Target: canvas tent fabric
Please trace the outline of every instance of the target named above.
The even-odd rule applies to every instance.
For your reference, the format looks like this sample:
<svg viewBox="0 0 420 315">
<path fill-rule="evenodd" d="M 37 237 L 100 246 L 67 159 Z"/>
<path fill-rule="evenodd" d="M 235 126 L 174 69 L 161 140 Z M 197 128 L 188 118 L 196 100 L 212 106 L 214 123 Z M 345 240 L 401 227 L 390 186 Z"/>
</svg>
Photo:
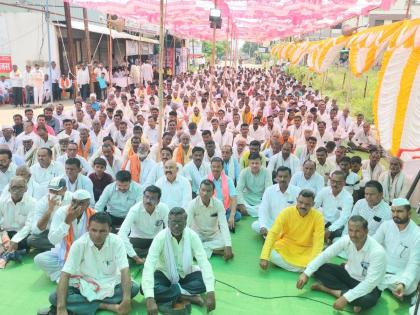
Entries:
<svg viewBox="0 0 420 315">
<path fill-rule="evenodd" d="M 225 40 L 228 27 L 230 32 L 234 32 L 234 38 L 258 42 L 283 38 L 289 36 L 299 35 L 330 27 L 356 16 L 367 15 L 370 10 L 379 8 L 387 11 L 396 0 L 268 0 L 217 0 L 217 7 L 221 12 L 221 16 L 223 20 L 221 31 L 216 31 L 216 40 Z M 165 0 L 165 28 L 178 37 L 208 40 L 212 38 L 212 33 L 209 26 L 209 17 L 210 9 L 214 7 L 214 0 Z M 147 23 L 159 25 L 160 9 L 160 0 L 68 0 L 75 4 L 112 14 L 116 14 L 121 17 L 135 20 L 140 23 Z"/>
</svg>

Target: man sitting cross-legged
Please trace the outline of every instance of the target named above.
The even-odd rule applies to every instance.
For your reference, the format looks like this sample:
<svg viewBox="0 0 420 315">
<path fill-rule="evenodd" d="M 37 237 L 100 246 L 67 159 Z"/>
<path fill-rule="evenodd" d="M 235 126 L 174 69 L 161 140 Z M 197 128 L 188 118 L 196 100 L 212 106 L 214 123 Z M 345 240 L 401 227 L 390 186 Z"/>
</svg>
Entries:
<svg viewBox="0 0 420 315">
<path fill-rule="evenodd" d="M 189 203 L 187 211 L 188 215 L 187 223 L 200 237 L 208 257 L 210 258 L 212 254 L 223 255 L 226 261 L 233 258 L 231 239 L 228 224 L 226 220 L 223 203 L 214 196 L 215 187 L 213 182 L 207 179 L 206 179 L 201 182 L 199 189 L 199 195 Z"/>
<path fill-rule="evenodd" d="M 299 193 L 296 206 L 293 206 L 283 209 L 277 217 L 274 223 L 268 232 L 260 257 L 260 267 L 264 270 L 268 268 L 269 259 L 276 265 L 284 269 L 294 272 L 302 271 L 312 259 L 316 257 L 322 250 L 324 242 L 324 224 L 322 214 L 317 210 L 313 208 L 314 204 L 315 194 L 310 190 L 304 189 Z"/>
<path fill-rule="evenodd" d="M 145 264 L 142 276 L 141 291 L 144 295 L 146 300 L 146 307 L 148 315 L 158 315 L 158 304 L 161 311 L 188 307 L 189 302 L 201 305 L 205 304 L 199 294 L 207 292 L 206 299 L 207 311 L 209 312 L 215 309 L 215 299 L 214 286 L 215 280 L 211 265 L 208 260 L 200 238 L 194 231 L 187 227 L 187 215 L 184 209 L 177 207 L 170 209 L 168 219 L 168 227 L 157 234 L 152 243 Z M 193 257 L 197 262 L 199 266 L 193 265 Z"/>
<path fill-rule="evenodd" d="M 272 186 L 272 175 L 261 163 L 261 156 L 257 153 L 250 153 L 248 159 L 248 167 L 242 169 L 237 186 L 238 202 L 238 209 L 242 215 L 250 215 L 254 217 L 258 217 L 258 210 L 264 191 L 270 186 Z"/>
<path fill-rule="evenodd" d="M 368 235 L 368 223 L 362 216 L 357 215 L 350 217 L 348 224 L 348 235 L 342 237 L 330 246 L 313 260 L 309 264 L 305 270 L 300 276 L 296 285 L 298 289 L 302 289 L 312 274 L 320 283 L 314 283 L 311 288 L 320 291 L 330 294 L 337 298 L 333 306 L 336 310 L 343 310 L 346 305 L 350 302 L 355 313 L 375 305 L 380 297 L 381 292 L 377 287 L 381 282 L 385 274 L 386 262 L 386 257 L 385 252 L 378 242 Z M 339 254 L 341 251 L 345 251 L 348 258 L 346 263 L 339 265 L 328 263 L 330 259 Z"/>
<path fill-rule="evenodd" d="M 131 281 L 128 262 L 123 242 L 117 235 L 110 233 L 111 225 L 111 219 L 107 213 L 96 213 L 90 217 L 87 233 L 73 243 L 62 271 L 56 292 L 50 295 L 49 301 L 52 305 L 50 309 L 37 311 L 39 315 L 44 314 L 94 314 L 100 309 L 111 311 L 120 314 L 128 314 L 131 309 L 131 299 L 138 294 L 139 288 L 137 284 Z"/>
<path fill-rule="evenodd" d="M 296 200 L 300 191 L 299 187 L 290 184 L 291 174 L 290 168 L 281 165 L 277 170 L 276 177 L 276 181 L 277 183 L 267 188 L 264 192 L 261 203 L 258 210 L 258 220 L 253 222 L 252 229 L 263 237 L 266 237 L 269 229 L 270 229 L 278 215 L 282 210 L 296 204 Z"/>
<path fill-rule="evenodd" d="M 161 192 L 160 188 L 153 185 L 151 185 L 144 190 L 142 202 L 137 203 L 131 207 L 118 233 L 118 234 L 124 242 L 128 257 L 130 257 L 138 264 L 143 264 L 147 255 L 150 246 L 157 233 L 164 229 L 168 225 L 167 223 L 169 210 L 166 204 L 160 202 Z"/>
<path fill-rule="evenodd" d="M 420 280 L 420 229 L 415 222 L 410 219 L 411 209 L 410 202 L 404 198 L 397 198 L 393 200 L 391 208 L 392 214 L 392 220 L 385 221 L 378 229 L 373 237 L 384 247 L 386 254 L 386 274 L 382 282 L 379 287 L 381 289 L 389 289 L 397 299 L 403 300 L 403 297 L 412 294 L 416 289 Z"/>
</svg>

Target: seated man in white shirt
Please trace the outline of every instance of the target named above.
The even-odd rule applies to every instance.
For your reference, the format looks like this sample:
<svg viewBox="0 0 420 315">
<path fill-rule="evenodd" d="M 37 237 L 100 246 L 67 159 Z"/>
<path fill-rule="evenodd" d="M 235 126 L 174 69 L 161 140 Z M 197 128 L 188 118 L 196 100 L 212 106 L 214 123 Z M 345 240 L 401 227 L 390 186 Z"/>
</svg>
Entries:
<svg viewBox="0 0 420 315">
<path fill-rule="evenodd" d="M 404 198 L 397 198 L 392 201 L 391 212 L 392 210 L 392 219 L 385 222 L 380 226 L 373 237 L 384 247 L 386 254 L 386 274 L 379 288 L 382 289 L 389 289 L 397 299 L 402 301 L 404 296 L 410 295 L 415 291 L 420 280 L 420 230 L 416 223 L 410 219 L 411 209 L 410 202 Z"/>
<path fill-rule="evenodd" d="M 204 178 L 211 172 L 210 165 L 209 163 L 203 161 L 204 155 L 204 149 L 200 147 L 194 147 L 192 150 L 192 160 L 190 161 L 184 166 L 183 171 L 184 176 L 190 181 L 192 188 L 192 197 L 195 198 L 198 194 L 199 187 L 202 180 Z"/>
<path fill-rule="evenodd" d="M 83 175 L 89 174 L 93 171 L 91 167 L 85 158 L 77 154 L 79 148 L 77 143 L 72 143 L 72 142 L 68 144 L 67 148 L 66 153 L 56 158 L 56 161 L 62 163 L 60 164 L 65 165 L 66 161 L 71 158 L 75 158 L 79 160 L 81 165 L 81 170 Z"/>
<path fill-rule="evenodd" d="M 143 193 L 143 200 L 131 207 L 118 233 L 118 234 L 124 242 L 126 250 L 128 256 L 133 259 L 136 264 L 143 264 L 144 262 L 151 244 L 155 236 L 168 225 L 168 216 L 169 210 L 166 204 L 160 202 L 161 192 L 160 188 L 153 185 L 146 187 Z"/>
<path fill-rule="evenodd" d="M 166 175 L 157 180 L 156 185 L 158 187 L 162 190 L 162 196 L 161 201 L 165 203 L 171 209 L 174 207 L 181 207 L 186 208 L 188 204 L 192 199 L 192 192 L 191 185 L 187 178 L 178 174 L 178 170 L 176 162 L 172 160 L 168 160 L 164 166 Z"/>
<path fill-rule="evenodd" d="M 88 229 L 89 218 L 95 213 L 93 209 L 89 208 L 89 202 L 91 197 L 89 192 L 85 190 L 78 190 L 73 193 L 71 204 L 60 207 L 53 216 L 48 236 L 49 241 L 55 246 L 49 251 L 41 253 L 34 257 L 34 263 L 49 276 L 50 280 L 55 282 L 60 278 L 61 270 L 68 256 L 71 245 L 86 233 Z"/>
<path fill-rule="evenodd" d="M 233 258 L 231 239 L 229 229 L 225 215 L 225 210 L 222 202 L 213 196 L 215 189 L 214 183 L 208 179 L 204 179 L 199 186 L 199 195 L 189 203 L 187 210 L 188 217 L 187 221 L 187 225 L 198 234 L 202 242 L 208 258 L 210 258 L 212 254 L 219 255 L 223 255 L 225 262 Z"/>
<path fill-rule="evenodd" d="M 67 190 L 71 192 L 82 189 L 88 191 L 90 195 L 90 205 L 93 207 L 95 203 L 93 191 L 93 184 L 91 180 L 86 176 L 81 173 L 81 164 L 79 159 L 75 158 L 68 158 L 65 163 L 65 174 L 64 178 L 66 181 Z"/>
<path fill-rule="evenodd" d="M 313 191 L 316 195 L 324 186 L 324 178 L 316 172 L 316 163 L 311 160 L 306 160 L 303 164 L 302 171 L 299 171 L 292 176 L 291 183 L 292 184 L 299 187 L 301 189 L 309 189 Z"/>
<path fill-rule="evenodd" d="M 281 165 L 277 170 L 276 177 L 275 179 L 277 183 L 267 188 L 264 192 L 261 203 L 258 210 L 258 220 L 252 224 L 252 229 L 263 237 L 266 237 L 269 230 L 280 212 L 285 208 L 296 204 L 297 197 L 301 189 L 299 187 L 289 184 L 291 179 L 291 172 L 290 168 Z"/>
<path fill-rule="evenodd" d="M 325 250 L 312 261 L 309 264 L 299 278 L 296 285 L 298 289 L 302 289 L 307 282 L 310 276 L 314 275 L 319 282 L 314 283 L 310 289 L 325 292 L 337 298 L 333 306 L 337 310 L 343 310 L 345 306 L 349 303 L 353 306 L 353 312 L 358 313 L 375 305 L 380 297 L 381 292 L 378 288 L 385 274 L 386 260 L 386 256 L 384 250 L 377 241 L 368 235 L 368 222 L 362 217 L 357 215 L 351 217 L 348 223 L 349 234 L 341 238 Z M 329 263 L 330 259 L 340 253 L 341 251 L 345 251 L 348 258 L 345 264 L 338 265 Z"/>
<path fill-rule="evenodd" d="M 405 174 L 401 171 L 403 166 L 403 162 L 400 158 L 392 157 L 389 161 L 389 171 L 383 172 L 379 180 L 383 187 L 384 191 L 384 200 L 390 204 L 394 198 L 405 198 L 411 186 L 410 181 Z"/>
<path fill-rule="evenodd" d="M 339 164 L 340 170 L 344 173 L 345 177 L 345 185 L 344 189 L 345 189 L 356 199 L 355 192 L 358 192 L 360 188 L 360 182 L 359 178 L 356 173 L 352 172 L 351 169 L 351 158 L 347 156 L 345 156 L 340 160 Z"/>
<path fill-rule="evenodd" d="M 2 243 L 7 244 L 5 247 L 8 253 L 12 253 L 18 250 L 28 249 L 27 240 L 31 229 L 32 217 L 32 212 L 35 207 L 36 202 L 34 198 L 26 194 L 27 188 L 27 184 L 25 178 L 18 176 L 14 176 L 10 181 L 9 190 L 9 194 L 3 195 L 0 201 L 0 209 L 1 235 L 4 231 L 6 232 L 4 236 L 2 234 Z"/>
<path fill-rule="evenodd" d="M 67 191 L 65 178 L 60 177 L 53 177 L 48 184 L 48 189 L 49 193 L 37 201 L 34 211 L 31 229 L 32 234 L 28 238 L 28 245 L 33 248 L 43 251 L 50 250 L 53 246 L 48 239 L 48 235 L 53 215 L 59 207 L 70 204 L 72 197 L 72 193 Z"/>
<path fill-rule="evenodd" d="M 353 198 L 351 194 L 344 189 L 345 181 L 345 176 L 344 172 L 337 170 L 332 173 L 330 177 L 330 186 L 322 188 L 315 198 L 315 208 L 320 210 L 323 213 L 325 226 L 325 230 L 324 234 L 325 240 L 325 244 L 337 237 L 340 237 L 343 231 L 345 225 L 350 217 L 353 204 Z"/>
<path fill-rule="evenodd" d="M 392 218 L 390 206 L 383 200 L 383 189 L 381 184 L 377 181 L 372 180 L 367 182 L 364 190 L 365 194 L 365 198 L 357 201 L 354 206 L 352 211 L 352 215 L 359 215 L 363 217 L 368 222 L 369 228 L 369 235 L 374 235 L 376 231 L 382 223 Z"/>
<path fill-rule="evenodd" d="M 146 301 L 146 307 L 148 314 L 158 314 L 158 304 L 159 309 L 162 313 L 174 309 L 175 303 L 178 303 L 177 308 L 181 307 L 190 309 L 190 302 L 201 306 L 205 303 L 199 295 L 207 291 L 206 297 L 207 313 L 215 309 L 215 301 L 214 286 L 215 280 L 214 275 L 201 241 L 199 237 L 194 231 L 187 227 L 187 214 L 183 208 L 175 207 L 169 212 L 168 219 L 168 227 L 157 234 L 153 241 L 148 254 L 143 271 L 141 286 L 141 292 L 144 296 Z M 198 265 L 193 264 L 194 257 Z"/>
<path fill-rule="evenodd" d="M 287 142 L 282 145 L 281 152 L 274 155 L 270 158 L 267 168 L 274 176 L 275 178 L 277 169 L 282 166 L 287 167 L 291 170 L 291 175 L 293 175 L 300 170 L 300 163 L 298 158 L 293 154 L 291 154 L 292 148 L 292 144 Z"/>
<path fill-rule="evenodd" d="M 49 310 L 42 310 L 37 314 L 94 314 L 99 310 L 105 310 L 120 314 L 128 314 L 131 309 L 131 299 L 138 294 L 139 286 L 131 280 L 128 261 L 122 240 L 114 234 L 110 233 L 111 220 L 106 213 L 98 213 L 89 217 L 88 232 L 73 243 L 62 271 L 56 292 L 50 295 L 49 300 L 52 305 Z"/>
</svg>

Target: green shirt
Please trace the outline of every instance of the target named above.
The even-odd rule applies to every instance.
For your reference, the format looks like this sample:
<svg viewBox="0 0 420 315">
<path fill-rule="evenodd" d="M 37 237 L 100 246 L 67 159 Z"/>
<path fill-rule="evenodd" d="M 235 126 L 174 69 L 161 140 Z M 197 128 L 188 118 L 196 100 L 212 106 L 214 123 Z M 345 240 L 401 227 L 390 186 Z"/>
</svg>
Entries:
<svg viewBox="0 0 420 315">
<path fill-rule="evenodd" d="M 261 168 L 258 173 L 254 175 L 251 171 L 249 166 L 241 171 L 237 187 L 238 199 L 238 204 L 259 205 L 261 201 L 265 189 L 273 185 L 272 177 L 269 171 L 265 168 Z"/>
</svg>

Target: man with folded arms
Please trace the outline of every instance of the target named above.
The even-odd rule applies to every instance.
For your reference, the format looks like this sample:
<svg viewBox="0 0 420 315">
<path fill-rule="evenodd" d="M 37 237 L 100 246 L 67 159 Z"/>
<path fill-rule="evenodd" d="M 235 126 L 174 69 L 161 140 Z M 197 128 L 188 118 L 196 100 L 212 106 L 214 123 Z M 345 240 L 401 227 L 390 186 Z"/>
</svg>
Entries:
<svg viewBox="0 0 420 315">
<path fill-rule="evenodd" d="M 386 256 L 385 251 L 379 243 L 368 235 L 368 222 L 362 217 L 357 214 L 349 218 L 348 227 L 348 235 L 342 237 L 330 246 L 313 260 L 309 264 L 299 278 L 296 285 L 298 289 L 302 289 L 307 282 L 310 276 L 314 275 L 319 282 L 314 283 L 310 289 L 327 293 L 337 298 L 333 306 L 337 310 L 343 310 L 345 306 L 349 303 L 353 306 L 353 312 L 358 313 L 362 310 L 372 307 L 376 304 L 382 292 L 378 288 L 385 274 L 386 266 Z M 339 265 L 328 263 L 331 259 L 344 250 L 347 257 L 347 262 L 343 264 Z"/>
<path fill-rule="evenodd" d="M 260 266 L 263 270 L 267 270 L 269 260 L 276 265 L 289 271 L 296 272 L 303 271 L 307 264 L 321 252 L 324 244 L 324 223 L 322 215 L 319 211 L 313 208 L 314 204 L 315 194 L 310 190 L 305 189 L 300 192 L 298 196 L 296 205 L 283 209 L 277 217 L 274 223 L 268 232 L 260 257 Z"/>
<path fill-rule="evenodd" d="M 189 307 L 189 303 L 201 305 L 205 304 L 200 295 L 206 292 L 206 301 L 207 311 L 209 312 L 215 309 L 215 299 L 214 286 L 215 280 L 214 275 L 201 241 L 199 237 L 194 231 L 187 227 L 187 214 L 183 208 L 175 207 L 170 210 L 168 217 L 168 227 L 157 234 L 152 243 L 145 264 L 142 276 L 141 289 L 141 293 L 145 295 L 147 315 L 158 315 L 158 304 L 160 311 L 176 309 Z M 193 265 L 193 257 L 199 265 Z"/>
</svg>

